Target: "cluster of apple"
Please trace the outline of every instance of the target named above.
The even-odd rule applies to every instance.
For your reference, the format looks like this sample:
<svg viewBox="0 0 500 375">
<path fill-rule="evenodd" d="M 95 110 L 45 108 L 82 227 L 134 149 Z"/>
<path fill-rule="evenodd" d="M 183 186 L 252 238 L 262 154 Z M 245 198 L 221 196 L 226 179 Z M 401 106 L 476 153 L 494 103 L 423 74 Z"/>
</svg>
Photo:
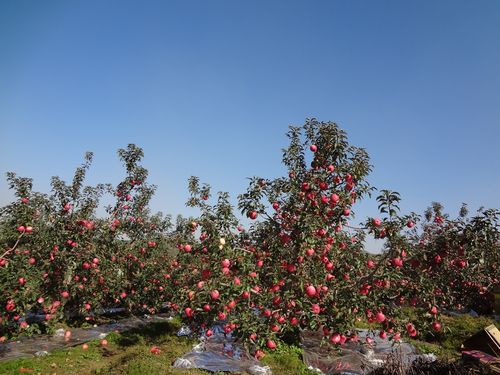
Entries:
<svg viewBox="0 0 500 375">
<path fill-rule="evenodd" d="M 163 305 L 175 311 L 194 329 L 209 337 L 214 334 L 214 325 L 218 324 L 224 332 L 240 338 L 259 359 L 265 349 L 275 350 L 284 337 L 297 339 L 301 329 L 319 330 L 331 345 L 340 346 L 359 339 L 353 327 L 360 320 L 372 323 L 379 337 L 399 341 L 403 335 L 443 334 L 440 314 L 443 309 L 471 306 L 481 298 L 485 300 L 499 277 L 497 268 L 499 252 L 498 210 L 486 210 L 471 219 L 450 220 L 436 205 L 421 226 L 419 215 L 399 215 L 399 194 L 383 189 L 377 199 L 383 218 L 368 218 L 361 228 L 353 222 L 357 202 L 373 190 L 366 179 L 371 169 L 366 151 L 348 144 L 346 133 L 335 124 L 310 119 L 301 127 L 291 127 L 288 133 L 289 145 L 284 151 L 283 162 L 288 171 L 286 176 L 274 179 L 252 178 L 246 192 L 238 196 L 238 208 L 251 225 L 244 228 L 234 210 L 227 193 L 219 193 L 214 205 L 210 204 L 210 186 L 193 177 L 189 182 L 189 206 L 198 208 L 200 215 L 195 218 L 179 218 L 174 231 L 167 231 L 170 223 L 160 215 L 151 215 L 147 207 L 155 187 L 147 184 L 147 171 L 137 163 L 142 159 L 142 150 L 133 145 L 118 151 L 128 175 L 115 189 L 103 184 L 92 188 L 81 186 L 88 162 L 78 169 L 72 185 L 68 186 L 56 178 L 53 182 L 54 195 L 50 196 L 31 192 L 31 180 L 10 175 L 9 179 L 19 199 L 3 211 L 1 225 L 3 254 L 0 258 L 0 282 L 5 286 L 0 293 L 0 336 L 17 332 L 36 332 L 24 319 L 28 311 L 42 311 L 48 324 L 75 315 L 90 320 L 97 307 L 120 306 L 135 312 L 139 309 L 154 313 Z M 107 209 L 108 217 L 96 218 L 95 211 L 99 195 L 111 191 L 117 200 Z M 363 247 L 366 234 L 387 241 L 382 255 L 370 255 Z M 403 307 L 414 307 L 416 319 L 411 320 Z"/>
<path fill-rule="evenodd" d="M 126 167 L 126 177 L 116 188 L 108 185 L 83 186 L 83 181 L 91 160 L 91 154 L 87 154 L 85 163 L 77 169 L 72 184 L 68 185 L 56 177 L 52 179 L 53 194 L 47 195 L 32 191 L 32 181 L 9 172 L 8 179 L 19 200 L 3 208 L 0 218 L 0 243 L 3 250 L 0 255 L 0 337 L 41 332 L 51 328 L 57 322 L 64 319 L 90 321 L 94 319 L 96 311 L 104 307 L 125 307 L 131 310 L 142 310 L 154 312 L 161 308 L 162 290 L 167 289 L 172 283 L 160 276 L 161 266 L 169 261 L 165 251 L 167 240 L 165 233 L 169 223 L 159 215 L 151 215 L 147 209 L 148 201 L 155 189 L 146 183 L 147 171 L 138 164 L 143 151 L 132 145 L 126 149 L 118 151 Z M 115 204 L 107 209 L 108 217 L 100 218 L 95 214 L 100 196 L 105 193 L 112 193 L 116 198 Z M 36 319 L 28 320 L 34 313 Z"/>
</svg>

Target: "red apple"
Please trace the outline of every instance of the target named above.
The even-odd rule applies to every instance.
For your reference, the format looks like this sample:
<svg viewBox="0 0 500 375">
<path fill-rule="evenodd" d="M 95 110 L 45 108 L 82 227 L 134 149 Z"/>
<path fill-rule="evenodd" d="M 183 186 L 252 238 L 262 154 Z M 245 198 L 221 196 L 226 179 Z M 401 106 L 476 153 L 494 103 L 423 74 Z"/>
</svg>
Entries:
<svg viewBox="0 0 500 375">
<path fill-rule="evenodd" d="M 307 296 L 312 297 L 316 295 L 317 291 L 315 287 L 311 285 L 310 285 L 306 287 L 305 291 L 307 295 Z"/>
<path fill-rule="evenodd" d="M 272 350 L 276 349 L 276 345 L 274 341 L 270 340 L 267 340 L 266 345 L 268 349 Z"/>
<path fill-rule="evenodd" d="M 386 320 L 386 316 L 381 312 L 378 312 L 376 315 L 376 320 L 380 323 L 384 322 Z"/>
<path fill-rule="evenodd" d="M 214 289 L 215 290 L 213 290 L 210 292 L 211 298 L 215 300 L 219 298 L 220 294 L 219 291 Z"/>
</svg>

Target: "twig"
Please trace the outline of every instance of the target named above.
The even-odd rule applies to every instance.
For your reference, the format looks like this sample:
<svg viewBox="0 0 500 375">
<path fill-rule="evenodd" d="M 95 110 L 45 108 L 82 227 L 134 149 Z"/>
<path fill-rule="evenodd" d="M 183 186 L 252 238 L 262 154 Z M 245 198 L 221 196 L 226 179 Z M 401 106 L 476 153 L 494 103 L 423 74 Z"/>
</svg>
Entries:
<svg viewBox="0 0 500 375">
<path fill-rule="evenodd" d="M 5 256 L 7 255 L 14 250 L 15 250 L 20 241 L 20 240 L 24 235 L 25 232 L 24 232 L 19 235 L 17 240 L 13 247 L 4 252 L 5 253 L 0 256 L 0 259 L 6 259 Z"/>
</svg>

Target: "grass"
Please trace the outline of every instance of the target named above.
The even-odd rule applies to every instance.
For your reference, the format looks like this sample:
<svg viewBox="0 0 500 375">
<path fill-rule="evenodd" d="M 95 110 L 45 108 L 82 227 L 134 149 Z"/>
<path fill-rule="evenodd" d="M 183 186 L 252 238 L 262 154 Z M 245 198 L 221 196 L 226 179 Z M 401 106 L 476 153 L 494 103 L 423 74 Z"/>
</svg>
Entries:
<svg viewBox="0 0 500 375">
<path fill-rule="evenodd" d="M 146 374 L 195 375 L 208 375 L 206 371 L 194 369 L 176 369 L 171 366 L 175 359 L 190 351 L 195 341 L 175 335 L 181 323 L 175 321 L 154 323 L 142 328 L 122 333 L 113 333 L 107 336 L 108 346 L 102 347 L 98 340 L 87 343 L 89 347 L 86 351 L 80 346 L 67 349 L 57 350 L 44 357 L 21 359 L 0 362 L 0 374 L 47 374 L 64 375 L 68 374 L 89 375 L 121 374 L 138 375 Z M 474 318 L 467 315 L 457 317 L 443 317 L 443 327 L 447 327 L 443 335 L 427 338 L 428 342 L 413 340 L 412 343 L 423 353 L 434 353 L 442 358 L 453 359 L 459 356 L 459 349 L 463 341 L 479 330 L 495 322 L 487 318 Z M 276 351 L 267 355 L 262 362 L 270 367 L 275 375 L 287 374 L 308 375 L 317 374 L 307 369 L 302 360 L 302 349 L 292 345 L 280 345 Z M 162 352 L 157 355 L 150 353 L 151 346 L 157 346 Z"/>
<path fill-rule="evenodd" d="M 439 357 L 445 359 L 452 360 L 460 357 L 460 349 L 463 342 L 475 333 L 489 325 L 494 324 L 499 327 L 498 323 L 493 319 L 485 317 L 473 317 L 467 314 L 455 317 L 447 316 L 442 316 L 443 332 L 437 335 L 426 337 L 426 341 L 418 340 L 409 340 L 421 353 L 434 353 Z"/>
</svg>

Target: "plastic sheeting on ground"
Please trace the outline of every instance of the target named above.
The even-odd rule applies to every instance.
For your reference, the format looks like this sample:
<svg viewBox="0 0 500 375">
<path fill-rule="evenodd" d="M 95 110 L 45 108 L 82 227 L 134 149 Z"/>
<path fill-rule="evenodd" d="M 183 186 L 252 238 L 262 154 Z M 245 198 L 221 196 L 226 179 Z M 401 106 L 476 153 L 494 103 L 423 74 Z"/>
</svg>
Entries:
<svg viewBox="0 0 500 375">
<path fill-rule="evenodd" d="M 304 331 L 301 334 L 301 343 L 304 351 L 303 358 L 305 364 L 311 368 L 328 375 L 332 374 L 357 375 L 362 375 L 367 374 L 371 371 L 384 365 L 389 357 L 396 358 L 402 366 L 409 367 L 413 361 L 418 358 L 430 361 L 436 360 L 435 355 L 418 355 L 414 346 L 408 343 L 402 342 L 394 345 L 387 339 L 383 339 L 376 335 L 372 334 L 367 330 L 357 330 L 359 339 L 357 342 L 350 342 L 343 344 L 341 353 L 336 349 L 328 345 L 321 345 L 322 335 L 320 332 Z M 374 341 L 369 346 L 366 342 L 368 336 Z"/>
<path fill-rule="evenodd" d="M 342 345 L 342 353 L 327 345 L 321 345 L 322 336 L 320 332 L 303 331 L 301 335 L 301 344 L 304 350 L 303 359 L 306 365 L 325 374 L 363 375 L 383 365 L 390 356 L 395 356 L 404 365 L 410 365 L 417 357 L 432 361 L 436 358 L 431 355 L 417 355 L 414 347 L 407 343 L 401 343 L 393 346 L 389 340 L 380 338 L 366 330 L 359 330 L 359 342 L 355 343 L 350 342 Z M 96 327 L 71 329 L 71 338 L 65 338 L 65 330 L 59 330 L 53 335 L 42 335 L 31 337 L 23 337 L 16 341 L 0 343 L 0 360 L 46 355 L 53 350 L 78 345 L 91 340 L 104 338 L 108 333 L 116 331 L 121 332 L 142 327 L 148 324 L 171 319 L 168 314 L 159 314 L 154 316 L 134 317 L 128 318 Z M 198 368 L 214 372 L 218 371 L 248 373 L 254 375 L 272 375 L 271 369 L 255 359 L 244 349 L 239 345 L 231 335 L 225 335 L 221 325 L 215 325 L 212 329 L 215 334 L 209 338 L 202 338 L 199 344 L 194 347 L 192 351 L 177 359 L 173 366 L 179 368 Z M 193 333 L 187 327 L 183 327 L 178 332 L 178 336 L 189 336 Z M 364 344 L 366 337 L 370 337 L 374 340 L 371 345 Z"/>
<path fill-rule="evenodd" d="M 134 317 L 128 318 L 91 328 L 77 328 L 71 329 L 71 336 L 65 339 L 65 330 L 59 330 L 53 335 L 39 335 L 31 337 L 22 337 L 17 340 L 0 343 L 0 361 L 26 357 L 41 356 L 48 354 L 51 350 L 75 346 L 91 340 L 100 339 L 104 338 L 108 333 L 116 331 L 121 332 L 141 327 L 153 322 L 165 321 L 171 319 L 168 314 L 159 314 L 154 316 Z"/>
<path fill-rule="evenodd" d="M 221 371 L 226 372 L 239 372 L 248 373 L 254 375 L 272 375 L 271 369 L 255 359 L 245 350 L 238 345 L 230 334 L 224 334 L 222 326 L 216 325 L 211 329 L 214 333 L 210 338 L 203 337 L 198 345 L 195 346 L 192 351 L 179 358 L 174 362 L 173 367 L 180 368 L 195 368 L 202 369 L 213 372 Z M 186 336 L 192 333 L 187 327 L 181 327 L 177 336 Z"/>
<path fill-rule="evenodd" d="M 416 358 L 433 361 L 437 358 L 432 355 L 417 355 L 415 347 L 405 342 L 394 345 L 387 339 L 383 339 L 373 335 L 367 330 L 358 330 L 359 341 L 355 343 L 351 342 L 343 345 L 341 352 L 330 346 L 321 344 L 322 336 L 320 332 L 305 331 L 301 332 L 301 344 L 304 350 L 303 359 L 307 367 L 324 374 L 364 375 L 375 369 L 384 365 L 390 356 L 395 357 L 404 366 L 409 366 Z M 252 374 L 271 374 L 271 368 L 263 366 L 239 346 L 230 335 L 224 335 L 221 326 L 216 326 L 211 329 L 216 333 L 209 338 L 202 338 L 200 343 L 194 347 L 192 351 L 177 359 L 172 366 L 180 368 L 197 368 L 215 372 L 219 371 L 230 372 L 240 372 Z M 178 332 L 178 336 L 186 336 L 192 334 L 188 327 L 183 327 Z M 365 342 L 367 337 L 373 338 L 373 342 L 368 346 Z"/>
</svg>

